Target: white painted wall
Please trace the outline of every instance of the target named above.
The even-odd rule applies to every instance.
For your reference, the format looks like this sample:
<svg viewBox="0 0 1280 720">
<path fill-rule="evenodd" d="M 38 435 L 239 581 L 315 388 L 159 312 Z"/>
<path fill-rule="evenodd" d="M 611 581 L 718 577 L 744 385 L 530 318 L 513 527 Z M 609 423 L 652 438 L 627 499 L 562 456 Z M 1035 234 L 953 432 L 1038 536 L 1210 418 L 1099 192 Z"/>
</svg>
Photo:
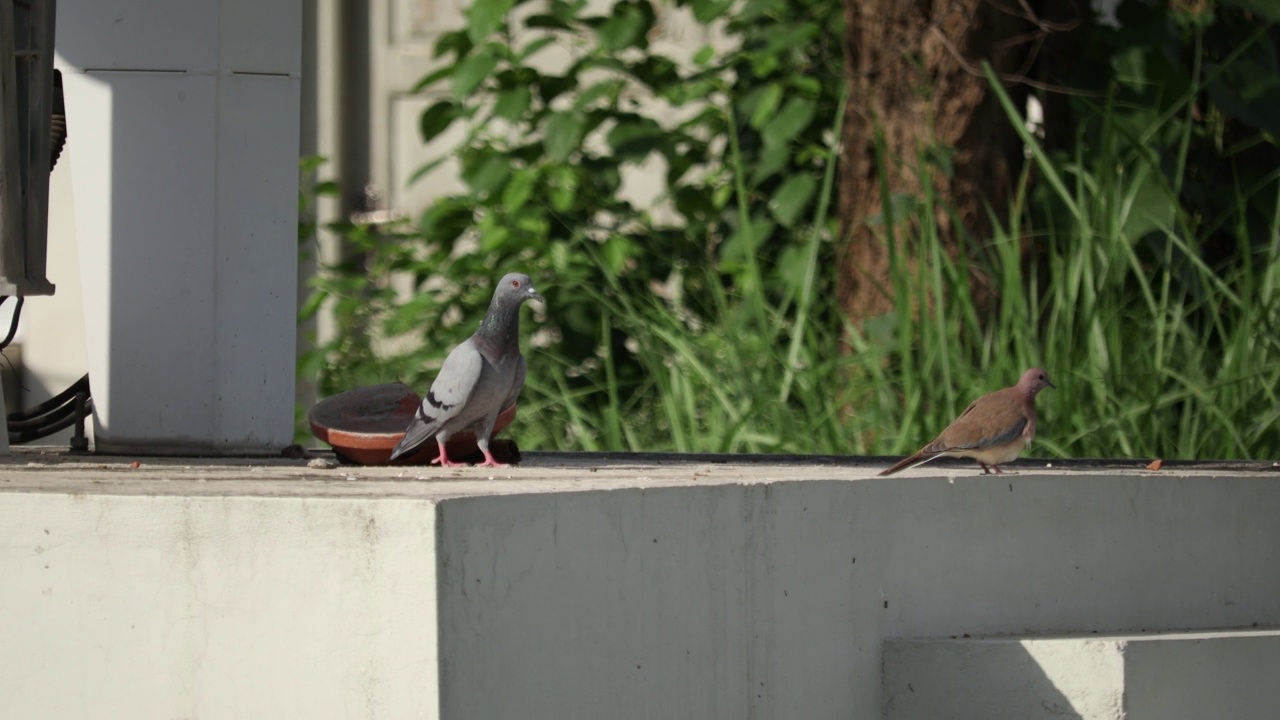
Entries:
<svg viewBox="0 0 1280 720">
<path fill-rule="evenodd" d="M 292 441 L 295 343 L 301 0 L 115 0 L 63 0 L 59 5 L 57 44 L 68 109 L 70 164 L 74 194 L 89 368 L 95 403 L 96 448 L 109 451 L 190 452 L 272 451 Z"/>
<path fill-rule="evenodd" d="M 881 714 L 883 643 L 889 638 L 1107 633 L 1280 626 L 1280 491 L 1273 475 L 1038 473 L 991 478 L 940 468 L 882 480 L 869 468 L 708 465 L 538 467 L 534 465 L 495 474 L 492 470 L 243 468 L 8 466 L 0 474 L 0 658 L 0 717 L 418 717 L 435 712 L 446 718 L 874 718 Z"/>
</svg>

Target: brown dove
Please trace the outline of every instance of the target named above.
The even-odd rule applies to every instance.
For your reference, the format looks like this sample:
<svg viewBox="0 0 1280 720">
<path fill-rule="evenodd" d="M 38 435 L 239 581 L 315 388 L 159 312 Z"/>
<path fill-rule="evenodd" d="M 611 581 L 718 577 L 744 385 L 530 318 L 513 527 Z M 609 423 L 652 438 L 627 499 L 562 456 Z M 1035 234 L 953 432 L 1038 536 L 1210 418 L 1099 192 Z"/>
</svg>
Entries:
<svg viewBox="0 0 1280 720">
<path fill-rule="evenodd" d="M 967 457 L 975 459 L 982 467 L 985 474 L 1002 472 L 999 465 L 1015 460 L 1034 438 L 1036 426 L 1035 397 L 1044 387 L 1055 387 L 1043 369 L 1032 368 L 1025 371 L 1016 385 L 993 392 L 978 398 L 934 440 L 912 455 L 903 459 L 878 475 L 887 476 L 909 467 L 922 464 L 940 456 Z"/>
</svg>

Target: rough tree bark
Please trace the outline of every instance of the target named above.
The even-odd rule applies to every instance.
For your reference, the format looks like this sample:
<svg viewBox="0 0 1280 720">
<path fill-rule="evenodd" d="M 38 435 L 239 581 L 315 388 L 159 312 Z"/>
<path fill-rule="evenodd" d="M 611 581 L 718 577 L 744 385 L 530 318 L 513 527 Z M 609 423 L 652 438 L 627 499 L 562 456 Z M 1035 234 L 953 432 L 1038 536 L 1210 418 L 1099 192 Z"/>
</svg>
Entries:
<svg viewBox="0 0 1280 720">
<path fill-rule="evenodd" d="M 955 208 L 958 221 L 974 236 L 982 238 L 990 231 L 984 200 L 1001 209 L 1021 168 L 1022 148 L 980 71 L 981 60 L 989 60 L 998 73 L 1013 75 L 1022 72 L 1035 47 L 1024 40 L 1030 26 L 1019 0 L 949 0 L 846 0 L 846 68 L 851 90 L 847 106 L 839 201 L 845 244 L 837 287 L 842 309 L 855 324 L 890 310 L 894 301 L 889 281 L 887 240 L 883 225 L 867 223 L 882 214 L 882 197 L 876 162 L 876 135 L 882 134 L 886 150 L 889 193 L 919 196 L 923 190 L 918 158 L 932 148 L 950 148 L 954 172 L 949 177 L 935 168 L 931 181 L 938 200 Z M 958 228 L 945 213 L 936 218 L 943 243 L 954 250 Z M 1025 86 L 1011 86 L 1016 102 L 1025 97 Z"/>
</svg>

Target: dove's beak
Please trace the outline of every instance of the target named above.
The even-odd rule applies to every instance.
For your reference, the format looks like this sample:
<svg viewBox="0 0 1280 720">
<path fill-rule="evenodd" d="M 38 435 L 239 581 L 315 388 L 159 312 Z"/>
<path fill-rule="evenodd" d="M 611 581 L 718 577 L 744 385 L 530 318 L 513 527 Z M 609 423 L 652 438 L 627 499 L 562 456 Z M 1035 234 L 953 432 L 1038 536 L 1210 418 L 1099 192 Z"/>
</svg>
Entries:
<svg viewBox="0 0 1280 720">
<path fill-rule="evenodd" d="M 541 302 L 545 302 L 543 297 L 531 284 L 527 289 L 528 296 Z"/>
</svg>

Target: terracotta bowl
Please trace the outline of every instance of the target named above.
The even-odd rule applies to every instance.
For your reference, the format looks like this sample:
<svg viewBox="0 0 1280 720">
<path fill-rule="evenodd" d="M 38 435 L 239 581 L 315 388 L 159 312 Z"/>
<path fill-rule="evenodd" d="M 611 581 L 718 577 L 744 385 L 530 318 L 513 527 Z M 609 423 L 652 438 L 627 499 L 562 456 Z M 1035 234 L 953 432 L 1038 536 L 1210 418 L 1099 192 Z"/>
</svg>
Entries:
<svg viewBox="0 0 1280 720">
<path fill-rule="evenodd" d="M 406 385 L 397 382 L 356 388 L 322 400 L 310 410 L 308 417 L 313 435 L 331 445 L 340 461 L 364 465 L 387 465 L 392 450 L 403 436 L 422 398 Z M 446 444 L 450 460 L 483 459 L 473 432 L 454 434 Z M 433 438 L 411 455 L 397 460 L 395 464 L 427 464 L 438 455 L 437 442 Z M 519 454 L 513 442 L 491 440 L 490 449 L 500 462 L 519 462 Z M 516 409 L 514 405 L 498 415 L 493 432 L 494 436 L 515 418 Z"/>
</svg>

